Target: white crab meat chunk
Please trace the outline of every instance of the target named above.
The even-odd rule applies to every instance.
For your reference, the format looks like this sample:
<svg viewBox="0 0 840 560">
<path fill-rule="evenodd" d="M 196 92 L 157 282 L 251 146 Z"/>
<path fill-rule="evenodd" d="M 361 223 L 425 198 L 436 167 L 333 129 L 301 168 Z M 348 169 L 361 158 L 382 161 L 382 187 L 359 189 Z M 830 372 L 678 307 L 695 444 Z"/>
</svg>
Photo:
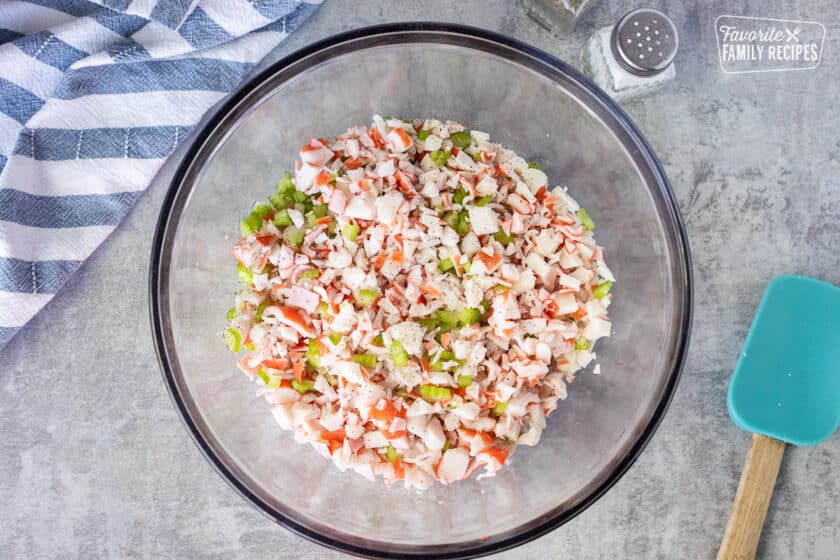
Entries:
<svg viewBox="0 0 840 560">
<path fill-rule="evenodd" d="M 559 294 L 554 298 L 557 304 L 557 313 L 561 315 L 573 313 L 578 310 L 579 305 L 573 293 L 565 293 L 563 294 Z"/>
<path fill-rule="evenodd" d="M 412 140 L 402 128 L 395 128 L 388 133 L 387 138 L 388 142 L 392 145 L 394 151 L 400 153 L 406 151 L 412 144 Z"/>
<path fill-rule="evenodd" d="M 302 147 L 299 153 L 301 161 L 306 164 L 311 164 L 314 166 L 322 165 L 328 162 L 334 155 L 330 149 L 321 145 L 317 146 L 307 145 Z"/>
<path fill-rule="evenodd" d="M 320 302 L 320 297 L 314 292 L 298 286 L 293 286 L 286 301 L 289 306 L 301 308 L 310 313 L 314 312 L 317 306 Z"/>
<path fill-rule="evenodd" d="M 499 231 L 498 216 L 492 208 L 488 207 L 482 207 L 470 206 L 468 209 L 469 218 L 472 229 L 476 235 L 483 235 L 495 233 Z"/>
<path fill-rule="evenodd" d="M 377 214 L 376 218 L 378 222 L 388 225 L 392 225 L 396 218 L 398 210 L 405 200 L 400 194 L 386 194 L 376 198 L 375 204 Z"/>
<path fill-rule="evenodd" d="M 448 449 L 444 454 L 437 468 L 437 475 L 440 481 L 447 483 L 457 481 L 464 477 L 469 463 L 470 458 L 469 454 L 466 450 L 459 448 Z"/>
<path fill-rule="evenodd" d="M 367 220 L 373 220 L 376 215 L 376 210 L 375 201 L 372 197 L 365 195 L 357 195 L 350 199 L 345 209 L 345 213 L 346 217 Z"/>
<path fill-rule="evenodd" d="M 610 336 L 611 326 L 611 322 L 600 318 L 591 318 L 582 333 L 584 337 L 590 340 L 596 340 L 600 338 Z"/>
<path fill-rule="evenodd" d="M 331 372 L 336 376 L 344 378 L 349 382 L 359 385 L 365 384 L 365 379 L 363 375 L 359 364 L 351 361 L 340 360 L 335 362 L 332 367 Z"/>
<path fill-rule="evenodd" d="M 387 329 L 386 334 L 392 342 L 395 340 L 400 342 L 408 353 L 419 356 L 423 349 L 422 344 L 426 331 L 420 324 L 412 321 L 405 321 L 397 324 Z"/>
<path fill-rule="evenodd" d="M 304 191 L 310 187 L 317 176 L 322 172 L 322 165 L 315 165 L 307 163 L 303 163 L 295 175 L 295 186 L 297 190 Z"/>
<path fill-rule="evenodd" d="M 563 241 L 562 235 L 553 229 L 548 228 L 542 230 L 534 239 L 536 252 L 545 257 L 549 257 L 555 254 Z"/>
</svg>

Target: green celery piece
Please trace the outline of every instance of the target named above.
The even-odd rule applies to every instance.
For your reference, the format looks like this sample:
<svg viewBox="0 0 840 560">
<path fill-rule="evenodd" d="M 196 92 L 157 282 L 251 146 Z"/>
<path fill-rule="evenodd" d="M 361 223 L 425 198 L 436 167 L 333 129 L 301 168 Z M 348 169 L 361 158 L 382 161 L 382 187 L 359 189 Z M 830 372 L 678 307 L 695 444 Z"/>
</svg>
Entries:
<svg viewBox="0 0 840 560">
<path fill-rule="evenodd" d="M 284 241 L 291 246 L 298 247 L 302 244 L 305 234 L 304 230 L 291 225 L 285 228 L 284 235 Z"/>
<path fill-rule="evenodd" d="M 247 218 L 240 223 L 240 232 L 242 237 L 246 237 L 260 230 L 262 226 L 262 217 L 259 215 L 252 212 Z"/>
<path fill-rule="evenodd" d="M 507 245 L 513 242 L 514 238 L 512 235 L 508 234 L 501 230 L 493 234 L 494 239 L 503 245 Z"/>
<path fill-rule="evenodd" d="M 429 130 L 421 129 L 417 134 L 417 136 L 418 140 L 423 141 L 428 138 L 429 134 L 430 136 L 430 131 Z"/>
<path fill-rule="evenodd" d="M 342 234 L 347 240 L 351 241 L 355 241 L 360 231 L 360 226 L 353 224 L 348 223 L 343 226 L 342 230 Z"/>
<path fill-rule="evenodd" d="M 376 365 L 376 355 L 367 353 L 365 354 L 353 354 L 352 358 L 354 362 L 355 362 L 367 368 L 374 368 Z"/>
<path fill-rule="evenodd" d="M 494 406 L 493 411 L 496 416 L 499 416 L 505 412 L 507 408 L 507 403 L 503 402 L 499 402 Z"/>
<path fill-rule="evenodd" d="M 462 149 L 469 147 L 471 140 L 471 136 L 468 132 L 464 131 L 458 131 L 450 135 L 450 139 L 454 145 Z"/>
<path fill-rule="evenodd" d="M 262 321 L 262 316 L 263 312 L 265 309 L 270 303 L 267 299 L 258 305 L 256 312 L 256 321 L 258 322 Z"/>
<path fill-rule="evenodd" d="M 582 225 L 586 231 L 591 231 L 595 229 L 595 225 L 593 221 L 584 208 L 580 208 L 577 213 L 577 215 Z"/>
<path fill-rule="evenodd" d="M 444 166 L 447 164 L 448 160 L 451 155 L 451 151 L 447 150 L 436 150 L 430 153 L 430 158 L 439 166 Z"/>
<path fill-rule="evenodd" d="M 451 389 L 444 387 L 440 387 L 432 385 L 420 385 L 420 391 L 421 397 L 427 400 L 446 400 L 451 398 Z"/>
<path fill-rule="evenodd" d="M 611 288 L 613 283 L 610 281 L 604 281 L 592 290 L 592 293 L 595 298 L 600 299 L 606 296 L 609 292 Z"/>
<path fill-rule="evenodd" d="M 241 263 L 237 263 L 237 274 L 242 282 L 246 285 L 250 285 L 253 281 L 253 272 Z"/>
<path fill-rule="evenodd" d="M 306 356 L 307 363 L 312 367 L 317 369 L 321 367 L 321 353 L 315 338 L 309 340 Z"/>
<path fill-rule="evenodd" d="M 229 349 L 234 353 L 238 353 L 241 348 L 241 336 L 237 329 L 231 327 L 224 331 L 224 337 Z"/>
<path fill-rule="evenodd" d="M 458 386 L 464 388 L 470 386 L 473 381 L 473 377 L 469 375 L 459 375 L 457 379 Z"/>
<path fill-rule="evenodd" d="M 390 355 L 396 367 L 403 367 L 409 364 L 409 356 L 403 345 L 399 340 L 394 340 L 391 344 L 389 349 Z"/>
<path fill-rule="evenodd" d="M 292 221 L 290 217 L 286 208 L 278 210 L 274 217 L 273 222 L 276 226 L 281 227 L 286 227 L 292 225 Z"/>
<path fill-rule="evenodd" d="M 360 306 L 365 307 L 370 307 L 376 300 L 380 296 L 379 292 L 375 290 L 362 288 L 358 292 L 356 297 L 356 301 Z"/>
<path fill-rule="evenodd" d="M 294 380 L 291 382 L 292 388 L 302 394 L 307 392 L 314 391 L 314 382 L 311 380 L 305 379 L 300 381 Z"/>
<path fill-rule="evenodd" d="M 482 311 L 476 308 L 463 308 L 458 314 L 458 319 L 461 325 L 467 326 L 471 324 L 480 323 L 482 316 Z"/>
</svg>

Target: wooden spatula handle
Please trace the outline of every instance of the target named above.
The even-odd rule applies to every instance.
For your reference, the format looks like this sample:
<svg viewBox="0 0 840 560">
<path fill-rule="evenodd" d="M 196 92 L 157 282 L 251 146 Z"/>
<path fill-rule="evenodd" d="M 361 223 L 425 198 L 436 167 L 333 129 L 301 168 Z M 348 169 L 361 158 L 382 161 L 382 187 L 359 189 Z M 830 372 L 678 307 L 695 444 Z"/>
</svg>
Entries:
<svg viewBox="0 0 840 560">
<path fill-rule="evenodd" d="M 716 560 L 752 560 L 755 556 L 757 546 L 773 491 L 785 447 L 784 442 L 763 435 L 753 434 L 752 440 L 735 498 L 731 515 Z"/>
</svg>

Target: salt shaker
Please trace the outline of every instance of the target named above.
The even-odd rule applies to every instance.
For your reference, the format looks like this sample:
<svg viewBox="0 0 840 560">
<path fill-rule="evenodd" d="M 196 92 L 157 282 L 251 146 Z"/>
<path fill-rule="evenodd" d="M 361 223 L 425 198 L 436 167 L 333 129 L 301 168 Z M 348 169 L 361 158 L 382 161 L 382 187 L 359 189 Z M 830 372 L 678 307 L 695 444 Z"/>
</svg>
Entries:
<svg viewBox="0 0 840 560">
<path fill-rule="evenodd" d="M 581 54 L 582 70 L 618 102 L 629 101 L 653 92 L 675 77 L 676 70 L 673 62 L 678 49 L 678 32 L 672 20 L 658 9 L 642 8 L 627 13 L 614 27 L 599 28 L 586 43 Z"/>
</svg>

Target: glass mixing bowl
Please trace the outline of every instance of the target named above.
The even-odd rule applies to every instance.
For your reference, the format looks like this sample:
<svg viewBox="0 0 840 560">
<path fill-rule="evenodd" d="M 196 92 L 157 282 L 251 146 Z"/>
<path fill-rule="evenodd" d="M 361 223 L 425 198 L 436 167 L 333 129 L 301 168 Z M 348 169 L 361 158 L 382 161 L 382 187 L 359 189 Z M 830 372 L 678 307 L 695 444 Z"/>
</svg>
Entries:
<svg viewBox="0 0 840 560">
<path fill-rule="evenodd" d="M 315 44 L 271 66 L 233 95 L 197 135 L 175 177 L 161 213 L 151 262 L 150 281 L 152 325 L 163 373 L 174 402 L 200 449 L 223 477 L 252 504 L 289 529 L 328 546 L 367 556 L 457 558 L 496 552 L 530 540 L 566 522 L 595 501 L 628 469 L 660 422 L 676 384 L 688 340 L 691 304 L 688 249 L 677 209 L 664 172 L 644 138 L 619 107 L 576 70 L 542 52 L 497 34 L 455 25 L 411 23 L 353 31 Z M 368 123 L 373 113 L 409 117 L 439 117 L 463 121 L 541 165 L 551 180 L 567 186 L 597 223 L 596 235 L 618 280 L 610 312 L 615 334 L 596 345 L 601 374 L 581 373 L 569 389 L 569 398 L 549 417 L 548 428 L 537 447 L 519 447 L 508 466 L 494 478 L 434 486 L 424 494 L 364 479 L 353 472 L 343 473 L 275 424 L 267 404 L 255 395 L 255 386 L 239 373 L 221 335 L 238 283 L 231 254 L 240 221 L 255 200 L 264 200 L 309 137 L 337 135 L 354 123 Z"/>
</svg>

